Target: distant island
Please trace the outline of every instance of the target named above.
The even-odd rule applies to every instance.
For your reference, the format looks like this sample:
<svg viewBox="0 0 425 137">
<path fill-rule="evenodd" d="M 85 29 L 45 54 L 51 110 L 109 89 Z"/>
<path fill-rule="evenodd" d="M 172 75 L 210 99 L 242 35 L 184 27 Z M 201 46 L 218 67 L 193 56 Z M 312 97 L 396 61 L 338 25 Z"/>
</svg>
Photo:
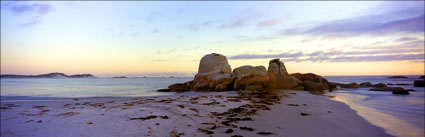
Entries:
<svg viewBox="0 0 425 137">
<path fill-rule="evenodd" d="M 125 76 L 117 76 L 115 77 L 111 77 L 114 78 L 129 78 Z"/>
<path fill-rule="evenodd" d="M 91 74 L 79 74 L 71 75 L 67 75 L 63 73 L 47 73 L 49 74 L 32 75 L 24 75 L 8 74 L 0 75 L 1 78 L 94 78 L 95 76 Z"/>
</svg>

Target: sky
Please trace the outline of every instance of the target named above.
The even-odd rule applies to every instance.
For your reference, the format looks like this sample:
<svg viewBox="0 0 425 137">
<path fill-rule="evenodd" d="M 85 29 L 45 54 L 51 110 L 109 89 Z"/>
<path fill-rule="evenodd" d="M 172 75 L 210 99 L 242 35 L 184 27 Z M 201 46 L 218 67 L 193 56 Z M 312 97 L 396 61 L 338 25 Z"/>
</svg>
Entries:
<svg viewBox="0 0 425 137">
<path fill-rule="evenodd" d="M 232 69 L 245 65 L 261 65 L 268 67 L 269 60 L 279 58 L 284 62 L 289 73 L 314 73 L 327 76 L 336 75 L 424 75 L 424 1 L 305 1 L 230 1 L 112 1 L 1 1 L 1 74 L 39 74 L 53 72 L 62 72 L 68 74 L 90 73 L 99 76 L 194 76 L 197 72 L 200 59 L 205 55 L 211 53 L 218 53 L 226 56 Z"/>
</svg>

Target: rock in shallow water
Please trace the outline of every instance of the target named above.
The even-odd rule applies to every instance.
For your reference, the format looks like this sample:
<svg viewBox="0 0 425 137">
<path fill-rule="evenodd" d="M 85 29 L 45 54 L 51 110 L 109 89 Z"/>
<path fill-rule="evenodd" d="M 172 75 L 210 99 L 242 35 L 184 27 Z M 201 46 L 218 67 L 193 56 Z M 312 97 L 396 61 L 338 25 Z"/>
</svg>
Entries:
<svg viewBox="0 0 425 137">
<path fill-rule="evenodd" d="M 373 88 L 368 90 L 371 91 L 392 91 L 392 94 L 410 94 L 409 91 L 415 91 L 412 89 L 405 90 L 404 88 L 398 87 L 380 87 L 378 88 Z"/>
<path fill-rule="evenodd" d="M 361 87 L 369 87 L 373 86 L 371 82 L 363 82 L 358 85 Z"/>
<path fill-rule="evenodd" d="M 375 84 L 371 87 L 379 88 L 384 87 L 388 87 L 383 83 L 377 83 L 379 84 Z"/>
<path fill-rule="evenodd" d="M 346 84 L 342 84 L 338 85 L 341 86 L 343 88 L 359 88 L 360 87 L 357 83 L 353 82 L 354 83 Z"/>
<path fill-rule="evenodd" d="M 415 80 L 413 85 L 415 86 L 413 87 L 425 87 L 425 81 L 423 80 Z"/>
</svg>

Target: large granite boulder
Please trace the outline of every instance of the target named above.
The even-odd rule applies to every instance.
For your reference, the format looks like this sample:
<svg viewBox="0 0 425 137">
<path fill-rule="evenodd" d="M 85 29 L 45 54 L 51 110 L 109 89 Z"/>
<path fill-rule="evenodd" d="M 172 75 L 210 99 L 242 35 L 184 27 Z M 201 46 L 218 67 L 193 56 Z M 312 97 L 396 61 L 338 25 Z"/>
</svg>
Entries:
<svg viewBox="0 0 425 137">
<path fill-rule="evenodd" d="M 283 77 L 284 76 L 289 76 L 289 75 L 283 62 L 278 59 L 272 59 L 274 60 L 270 60 L 269 63 L 268 72 L 272 72 L 273 73 L 277 76 Z"/>
<path fill-rule="evenodd" d="M 269 73 L 264 66 L 255 66 L 245 65 L 247 66 L 242 66 L 234 69 L 233 72 L 235 78 L 233 86 L 234 91 L 235 90 L 252 90 L 259 91 L 273 89 L 275 88 L 275 77 L 273 73 Z"/>
<path fill-rule="evenodd" d="M 272 59 L 274 60 L 270 60 L 269 63 L 268 72 L 274 74 L 276 78 L 276 89 L 293 89 L 301 85 L 302 85 L 303 82 L 294 77 L 290 76 L 287 71 L 283 62 L 278 59 Z"/>
<path fill-rule="evenodd" d="M 311 80 L 305 80 L 303 84 L 304 84 L 304 89 L 308 91 L 311 91 L 313 93 L 323 94 L 325 89 L 327 88 L 324 86 L 325 85 L 318 82 L 315 82 Z"/>
<path fill-rule="evenodd" d="M 336 87 L 335 85 L 331 85 L 329 81 L 328 83 L 328 80 L 318 75 L 311 73 L 302 74 L 300 73 L 294 73 L 289 75 L 292 76 L 296 78 L 301 81 L 303 81 L 304 89 L 308 91 L 319 91 L 323 92 L 325 90 L 329 90 L 336 89 Z M 306 83 L 307 82 L 309 83 Z"/>
<path fill-rule="evenodd" d="M 425 81 L 423 80 L 415 80 L 413 85 L 415 86 L 413 87 L 425 87 Z"/>
<path fill-rule="evenodd" d="M 192 86 L 192 90 L 197 91 L 215 91 L 230 90 L 229 85 L 234 82 L 233 81 L 234 78 L 231 72 L 231 68 L 228 62 L 226 57 L 222 55 L 214 53 L 206 55 L 201 59 L 199 67 L 198 72 L 195 76 Z"/>
</svg>

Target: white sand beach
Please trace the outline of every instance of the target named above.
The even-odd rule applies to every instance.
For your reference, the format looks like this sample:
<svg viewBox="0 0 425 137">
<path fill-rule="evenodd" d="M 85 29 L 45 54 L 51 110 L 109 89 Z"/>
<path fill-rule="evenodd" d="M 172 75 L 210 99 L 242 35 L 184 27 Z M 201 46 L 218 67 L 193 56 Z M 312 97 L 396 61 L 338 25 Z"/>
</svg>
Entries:
<svg viewBox="0 0 425 137">
<path fill-rule="evenodd" d="M 1 137 L 26 137 L 30 136 L 39 137 L 74 137 L 78 136 L 85 137 L 115 137 L 152 136 L 156 137 L 177 136 L 277 136 L 303 137 L 316 136 L 337 137 L 380 136 L 378 137 L 390 136 L 382 129 L 371 124 L 343 103 L 331 100 L 327 96 L 313 95 L 305 91 L 282 90 L 279 94 L 274 95 L 256 94 L 245 94 L 241 95 L 234 91 L 224 92 L 189 92 L 172 95 L 151 97 L 127 98 L 90 98 L 22 101 L 2 101 L 1 106 Z"/>
</svg>

